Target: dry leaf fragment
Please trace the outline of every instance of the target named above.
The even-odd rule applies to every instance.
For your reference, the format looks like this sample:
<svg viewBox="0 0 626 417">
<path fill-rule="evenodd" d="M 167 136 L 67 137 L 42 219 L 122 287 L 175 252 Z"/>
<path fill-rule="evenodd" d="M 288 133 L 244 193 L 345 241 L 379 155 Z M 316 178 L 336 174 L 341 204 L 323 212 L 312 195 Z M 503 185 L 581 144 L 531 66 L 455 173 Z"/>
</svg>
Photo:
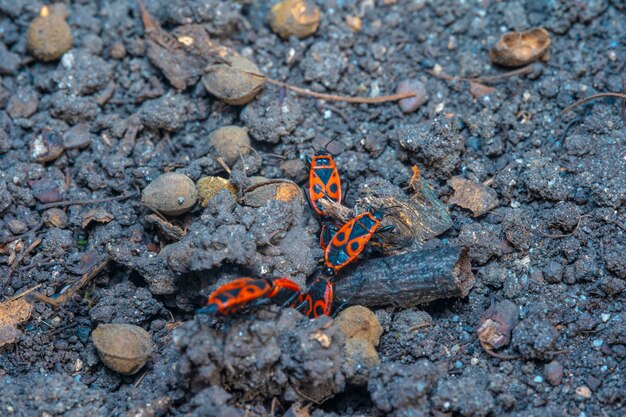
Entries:
<svg viewBox="0 0 626 417">
<path fill-rule="evenodd" d="M 105 210 L 101 208 L 95 208 L 89 210 L 83 217 L 82 223 L 81 225 L 83 229 L 86 229 L 92 222 L 107 223 L 111 221 L 115 218 L 114 215 Z"/>
<path fill-rule="evenodd" d="M 450 201 L 451 204 L 455 204 L 463 208 L 470 209 L 473 213 L 473 217 L 477 217 L 492 209 L 498 205 L 498 200 L 495 191 L 487 187 L 459 177 L 454 177 L 449 181 L 449 185 L 456 191 Z"/>
<path fill-rule="evenodd" d="M 488 95 L 494 92 L 495 88 L 476 82 L 471 81 L 473 82 L 470 82 L 470 92 L 473 97 L 477 99 L 481 98 L 483 96 Z"/>
<path fill-rule="evenodd" d="M 184 230 L 180 227 L 174 224 L 163 219 L 155 214 L 150 214 L 145 217 L 145 220 L 149 223 L 155 224 L 161 233 L 171 240 L 177 241 L 181 239 L 186 234 Z"/>
<path fill-rule="evenodd" d="M 10 344 L 15 342 L 22 332 L 16 328 L 17 325 L 29 319 L 31 315 L 32 308 L 32 304 L 21 298 L 0 304 L 0 347 Z"/>
</svg>

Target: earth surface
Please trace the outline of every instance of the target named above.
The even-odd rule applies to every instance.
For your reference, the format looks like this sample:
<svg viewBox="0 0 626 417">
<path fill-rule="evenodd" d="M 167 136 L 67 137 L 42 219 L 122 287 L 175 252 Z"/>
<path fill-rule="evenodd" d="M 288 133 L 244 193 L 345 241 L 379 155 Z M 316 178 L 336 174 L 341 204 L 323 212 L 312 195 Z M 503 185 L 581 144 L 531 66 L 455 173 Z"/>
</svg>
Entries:
<svg viewBox="0 0 626 417">
<path fill-rule="evenodd" d="M 626 7 L 621 0 L 567 1 L 316 1 L 322 13 L 319 29 L 306 39 L 282 39 L 270 30 L 266 15 L 273 1 L 145 0 L 147 11 L 167 32 L 188 24 L 202 24 L 212 40 L 248 56 L 266 76 L 318 92 L 346 96 L 392 95 L 402 80 L 417 80 L 424 85 L 429 99 L 415 112 L 404 114 L 397 103 L 357 104 L 313 99 L 267 83 L 256 98 L 242 107 L 225 104 L 208 93 L 197 75 L 182 89 L 174 88 L 149 55 L 139 5 L 130 1 L 75 1 L 65 5 L 74 44 L 60 59 L 41 63 L 27 50 L 27 26 L 40 14 L 41 1 L 0 0 L 0 292 L 3 302 L 29 290 L 47 296 L 58 295 L 104 257 L 111 258 L 105 268 L 58 308 L 35 300 L 29 318 L 16 325 L 14 341 L 0 348 L 0 414 L 10 416 L 379 416 L 626 416 L 626 127 L 619 98 L 594 99 L 561 115 L 563 109 L 580 99 L 601 92 L 622 92 L 626 59 Z M 380 364 L 345 364 L 346 337 L 329 316 L 311 321 L 293 309 L 264 308 L 249 318 L 220 320 L 194 313 L 217 286 L 240 276 L 288 276 L 304 287 L 319 265 L 318 220 L 305 200 L 264 200 L 258 205 L 242 205 L 227 191 L 184 214 L 165 219 L 184 236 L 163 232 L 139 193 L 163 172 L 183 173 L 194 181 L 206 176 L 229 177 L 208 140 L 210 132 L 227 125 L 247 127 L 253 149 L 227 162 L 233 183 L 245 183 L 246 177 L 285 178 L 304 187 L 308 176 L 303 157 L 336 138 L 328 147 L 349 187 L 344 203 L 352 208 L 369 182 L 379 179 L 401 189 L 407 187 L 415 164 L 442 203 L 450 204 L 451 228 L 424 243 L 424 248 L 467 247 L 476 281 L 466 298 L 447 298 L 422 305 L 373 307 L 384 332 L 376 349 Z M 155 348 L 146 366 L 135 375 L 120 375 L 103 365 L 90 334 L 100 323 L 129 323 L 147 329 Z M 488 79 L 512 71 L 489 63 L 489 50 L 504 32 L 544 27 L 551 35 L 550 56 L 521 73 Z M 517 323 L 508 342 L 497 351 L 485 350 L 475 332 L 485 310 L 506 300 L 514 303 Z M 453 176 L 473 182 L 496 199 L 488 211 L 476 214 L 454 203 Z M 58 157 L 45 161 L 35 158 L 37 137 L 50 128 L 66 144 Z M 346 17 L 362 19 L 360 31 L 347 24 Z M 466 81 L 480 76 L 493 90 Z"/>
</svg>

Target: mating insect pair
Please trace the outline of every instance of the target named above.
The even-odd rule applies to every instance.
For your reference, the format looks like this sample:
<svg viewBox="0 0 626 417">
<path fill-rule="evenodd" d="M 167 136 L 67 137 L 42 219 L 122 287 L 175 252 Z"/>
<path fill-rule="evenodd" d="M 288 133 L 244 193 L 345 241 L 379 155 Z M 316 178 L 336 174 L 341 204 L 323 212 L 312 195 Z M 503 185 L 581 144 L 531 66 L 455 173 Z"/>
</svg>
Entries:
<svg viewBox="0 0 626 417">
<path fill-rule="evenodd" d="M 246 313 L 261 305 L 270 304 L 293 307 L 308 317 L 314 318 L 324 315 L 330 315 L 333 301 L 333 285 L 330 281 L 319 279 L 314 282 L 306 293 L 302 292 L 298 284 L 287 278 L 266 279 L 262 278 L 249 278 L 243 277 L 221 286 L 209 296 L 207 306 L 197 311 L 213 315 L 228 316 Z"/>
<path fill-rule="evenodd" d="M 393 230 L 394 226 L 379 227 L 383 217 L 383 210 L 374 210 L 369 208 L 364 212 L 357 215 L 343 225 L 337 225 L 331 220 L 322 203 L 323 198 L 342 204 L 342 192 L 340 178 L 335 162 L 330 153 L 325 148 L 315 152 L 313 158 L 306 158 L 310 167 L 309 172 L 309 194 L 311 205 L 322 221 L 322 227 L 320 235 L 320 245 L 324 251 L 324 260 L 325 272 L 333 277 L 343 268 L 352 262 L 366 250 L 367 245 L 375 234 Z"/>
</svg>

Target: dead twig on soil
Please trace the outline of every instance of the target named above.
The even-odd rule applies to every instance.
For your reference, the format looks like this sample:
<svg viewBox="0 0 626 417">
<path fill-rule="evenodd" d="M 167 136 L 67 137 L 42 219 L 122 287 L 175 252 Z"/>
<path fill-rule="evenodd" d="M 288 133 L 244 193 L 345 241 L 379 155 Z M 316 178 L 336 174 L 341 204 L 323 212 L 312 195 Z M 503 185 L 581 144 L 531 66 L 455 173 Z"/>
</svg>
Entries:
<svg viewBox="0 0 626 417">
<path fill-rule="evenodd" d="M 40 293 L 29 294 L 27 298 L 31 300 L 35 300 L 43 302 L 56 308 L 64 304 L 75 295 L 77 291 L 81 288 L 101 271 L 102 271 L 111 259 L 108 255 L 93 266 L 90 270 L 83 274 L 79 280 L 69 286 L 65 292 L 55 298 L 48 297 Z"/>
<path fill-rule="evenodd" d="M 135 196 L 138 194 L 135 192 L 131 192 L 120 196 L 104 198 L 97 199 L 79 200 L 68 200 L 51 203 L 46 204 L 38 206 L 38 210 L 42 210 L 55 207 L 61 207 L 75 205 L 84 205 L 100 203 L 113 201 L 117 201 L 127 199 Z"/>
<path fill-rule="evenodd" d="M 34 250 L 40 243 L 41 245 L 42 240 L 43 239 L 39 238 L 29 245 L 20 255 L 14 262 L 10 267 L 7 276 L 7 280 L 9 280 L 15 270 L 28 254 Z"/>
<path fill-rule="evenodd" d="M 568 106 L 561 111 L 561 115 L 583 104 L 596 99 L 610 97 L 619 98 L 623 100 L 622 105 L 624 105 L 624 100 L 626 100 L 626 93 L 621 93 L 607 92 L 605 93 L 599 93 L 579 100 Z M 624 118 L 624 114 L 622 109 L 622 118 Z M 625 122 L 626 124 L 626 119 Z"/>
<path fill-rule="evenodd" d="M 474 78 L 469 78 L 454 76 L 449 75 L 442 72 L 437 72 L 433 70 L 426 71 L 431 75 L 437 78 L 445 80 L 454 81 L 462 81 L 482 83 L 487 83 L 497 81 L 515 76 L 524 75 L 531 73 L 534 69 L 534 64 L 530 64 L 523 67 L 512 71 L 500 74 L 489 76 L 478 77 Z"/>
<path fill-rule="evenodd" d="M 575 233 L 579 228 L 581 224 L 582 219 L 585 217 L 589 217 L 589 215 L 580 215 L 580 212 L 577 224 L 572 232 L 565 234 L 548 234 L 540 230 L 536 231 L 542 236 L 548 238 L 563 238 L 571 236 L 575 234 Z"/>
<path fill-rule="evenodd" d="M 479 341 L 485 352 L 489 355 L 498 359 L 503 360 L 513 360 L 518 359 L 521 357 L 518 355 L 511 355 L 499 354 L 495 352 L 491 349 L 486 346 L 484 342 L 480 341 Z"/>
<path fill-rule="evenodd" d="M 267 82 L 290 90 L 298 94 L 309 96 L 329 101 L 339 101 L 360 104 L 376 104 L 395 101 L 416 96 L 413 92 L 400 93 L 392 95 L 373 97 L 352 97 L 327 94 L 315 92 L 288 84 L 283 82 L 266 77 Z"/>
</svg>

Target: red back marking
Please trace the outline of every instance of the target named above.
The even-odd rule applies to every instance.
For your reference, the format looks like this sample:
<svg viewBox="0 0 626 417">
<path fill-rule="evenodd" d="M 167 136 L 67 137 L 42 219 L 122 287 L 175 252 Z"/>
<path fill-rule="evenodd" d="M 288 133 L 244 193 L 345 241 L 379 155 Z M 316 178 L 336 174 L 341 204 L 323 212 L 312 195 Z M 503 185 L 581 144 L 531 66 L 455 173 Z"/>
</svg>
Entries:
<svg viewBox="0 0 626 417">
<path fill-rule="evenodd" d="M 365 212 L 360 214 L 342 226 L 333 237 L 329 244 L 325 250 L 325 266 L 336 273 L 341 269 L 353 261 L 363 250 L 380 224 L 380 222 L 371 212 Z"/>
<path fill-rule="evenodd" d="M 313 208 L 319 216 L 324 216 L 325 213 L 319 201 L 325 197 L 339 203 L 341 202 L 342 195 L 340 179 L 333 157 L 328 153 L 323 151 L 318 151 L 312 158 L 309 176 L 309 192 L 310 198 Z"/>
<path fill-rule="evenodd" d="M 267 298 L 271 299 L 272 303 L 279 305 L 289 302 L 289 306 L 293 307 L 302 303 L 302 291 L 299 285 L 290 279 L 284 277 L 271 280 L 274 287 L 271 292 L 267 296 Z"/>
<path fill-rule="evenodd" d="M 208 298 L 208 306 L 213 305 L 217 306 L 216 315 L 228 315 L 234 313 L 250 304 L 250 303 L 263 297 L 269 294 L 275 287 L 270 280 L 264 279 L 258 279 L 243 277 L 223 285 L 214 291 Z"/>
<path fill-rule="evenodd" d="M 330 316 L 331 314 L 334 292 L 333 284 L 327 280 L 318 280 L 311 285 L 308 291 L 303 297 L 303 302 L 305 302 L 305 309 L 303 312 L 308 318 L 316 318 L 325 315 Z"/>
</svg>

